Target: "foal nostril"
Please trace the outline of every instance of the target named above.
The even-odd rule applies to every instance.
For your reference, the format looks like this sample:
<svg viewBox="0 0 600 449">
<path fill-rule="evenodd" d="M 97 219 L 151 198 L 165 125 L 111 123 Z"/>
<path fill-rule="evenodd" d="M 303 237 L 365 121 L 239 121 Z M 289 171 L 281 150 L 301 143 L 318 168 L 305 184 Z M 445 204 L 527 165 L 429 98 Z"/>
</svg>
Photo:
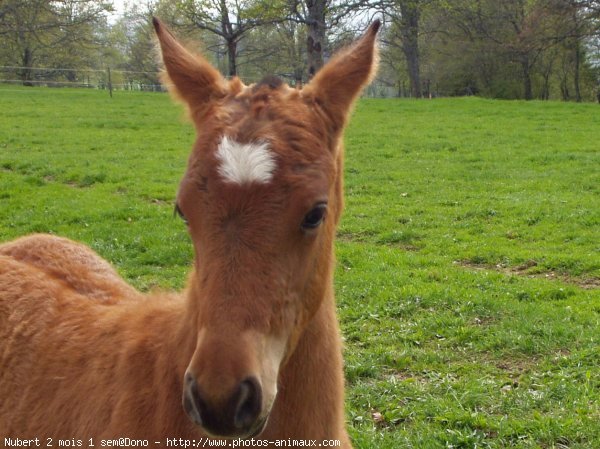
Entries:
<svg viewBox="0 0 600 449">
<path fill-rule="evenodd" d="M 249 377 L 241 383 L 238 389 L 236 401 L 236 406 L 234 414 L 234 426 L 238 429 L 248 429 L 255 423 L 261 411 L 262 401 L 262 394 L 260 385 L 255 377 Z"/>
<path fill-rule="evenodd" d="M 184 380 L 183 407 L 185 411 L 193 422 L 198 425 L 202 425 L 202 416 L 206 407 L 206 406 L 200 395 L 197 382 L 191 374 L 186 373 Z"/>
</svg>

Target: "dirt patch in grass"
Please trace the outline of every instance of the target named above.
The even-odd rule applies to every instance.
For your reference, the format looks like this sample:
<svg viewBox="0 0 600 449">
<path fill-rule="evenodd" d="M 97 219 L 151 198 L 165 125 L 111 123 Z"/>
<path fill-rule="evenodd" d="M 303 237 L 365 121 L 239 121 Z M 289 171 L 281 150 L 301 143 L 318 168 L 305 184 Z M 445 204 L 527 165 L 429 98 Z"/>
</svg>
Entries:
<svg viewBox="0 0 600 449">
<path fill-rule="evenodd" d="M 360 243 L 373 243 L 379 245 L 383 245 L 388 247 L 399 248 L 406 251 L 419 251 L 421 248 L 412 242 L 415 240 L 420 240 L 411 235 L 407 236 L 400 233 L 395 233 L 393 232 L 382 236 L 373 231 L 368 230 L 359 232 L 355 232 L 340 230 L 336 236 L 336 240 L 343 242 Z"/>
<path fill-rule="evenodd" d="M 510 378 L 514 379 L 533 370 L 538 364 L 539 360 L 533 356 L 529 358 L 504 358 L 494 363 L 496 367 L 506 373 Z"/>
<path fill-rule="evenodd" d="M 497 265 L 476 263 L 462 260 L 453 262 L 457 265 L 474 270 L 493 270 L 507 275 L 516 276 L 521 276 L 531 278 L 536 278 L 561 281 L 565 283 L 572 284 L 584 289 L 596 289 L 600 288 L 600 278 L 590 277 L 580 277 L 556 272 L 551 270 L 545 271 L 538 271 L 534 272 L 528 271 L 532 268 L 537 267 L 537 262 L 530 260 L 523 263 L 517 266 L 506 266 L 502 264 L 495 264 Z"/>
<path fill-rule="evenodd" d="M 163 199 L 156 198 L 152 198 L 148 200 L 151 204 L 152 204 L 160 206 L 167 206 L 172 205 L 172 201 L 168 201 Z"/>
</svg>

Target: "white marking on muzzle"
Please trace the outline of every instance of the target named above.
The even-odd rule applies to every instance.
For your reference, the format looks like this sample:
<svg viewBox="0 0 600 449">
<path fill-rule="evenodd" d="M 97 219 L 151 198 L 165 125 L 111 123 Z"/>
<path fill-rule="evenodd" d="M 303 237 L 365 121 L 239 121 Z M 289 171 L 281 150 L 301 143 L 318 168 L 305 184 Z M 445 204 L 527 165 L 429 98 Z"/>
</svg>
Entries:
<svg viewBox="0 0 600 449">
<path fill-rule="evenodd" d="M 250 183 L 254 182 L 261 183 L 268 183 L 272 178 L 276 165 L 275 156 L 270 150 L 267 142 L 261 141 L 250 143 L 240 143 L 226 136 L 224 136 L 218 146 L 216 155 L 220 162 L 218 169 L 219 173 L 223 178 L 227 182 L 238 184 Z"/>
</svg>

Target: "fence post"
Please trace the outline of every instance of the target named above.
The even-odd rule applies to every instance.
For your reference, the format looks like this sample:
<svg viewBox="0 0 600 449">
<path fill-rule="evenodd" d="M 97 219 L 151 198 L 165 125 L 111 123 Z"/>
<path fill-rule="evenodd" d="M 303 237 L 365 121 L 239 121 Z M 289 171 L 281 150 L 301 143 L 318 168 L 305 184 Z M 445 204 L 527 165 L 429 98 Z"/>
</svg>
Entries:
<svg viewBox="0 0 600 449">
<path fill-rule="evenodd" d="M 111 72 L 110 67 L 107 68 L 108 78 L 108 85 L 110 97 L 112 98 L 112 89 Z"/>
</svg>

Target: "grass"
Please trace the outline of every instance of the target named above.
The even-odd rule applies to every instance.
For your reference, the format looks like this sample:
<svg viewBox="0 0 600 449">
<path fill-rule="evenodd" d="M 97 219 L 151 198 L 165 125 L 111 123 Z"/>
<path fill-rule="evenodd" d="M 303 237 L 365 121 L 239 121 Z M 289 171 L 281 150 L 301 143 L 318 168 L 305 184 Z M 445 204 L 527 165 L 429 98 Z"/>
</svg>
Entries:
<svg viewBox="0 0 600 449">
<path fill-rule="evenodd" d="M 597 105 L 544 102 L 506 102 L 469 98 L 426 101 L 361 99 L 347 133 L 346 212 L 338 234 L 336 284 L 340 316 L 346 341 L 347 417 L 355 448 L 581 448 L 600 448 L 600 169 L 600 110 Z M 193 140 L 193 131 L 166 95 L 117 92 L 113 99 L 99 91 L 0 87 L 0 241 L 33 232 L 52 232 L 86 242 L 115 265 L 130 282 L 140 289 L 183 287 L 193 254 L 183 225 L 172 217 L 172 201 Z"/>
</svg>

